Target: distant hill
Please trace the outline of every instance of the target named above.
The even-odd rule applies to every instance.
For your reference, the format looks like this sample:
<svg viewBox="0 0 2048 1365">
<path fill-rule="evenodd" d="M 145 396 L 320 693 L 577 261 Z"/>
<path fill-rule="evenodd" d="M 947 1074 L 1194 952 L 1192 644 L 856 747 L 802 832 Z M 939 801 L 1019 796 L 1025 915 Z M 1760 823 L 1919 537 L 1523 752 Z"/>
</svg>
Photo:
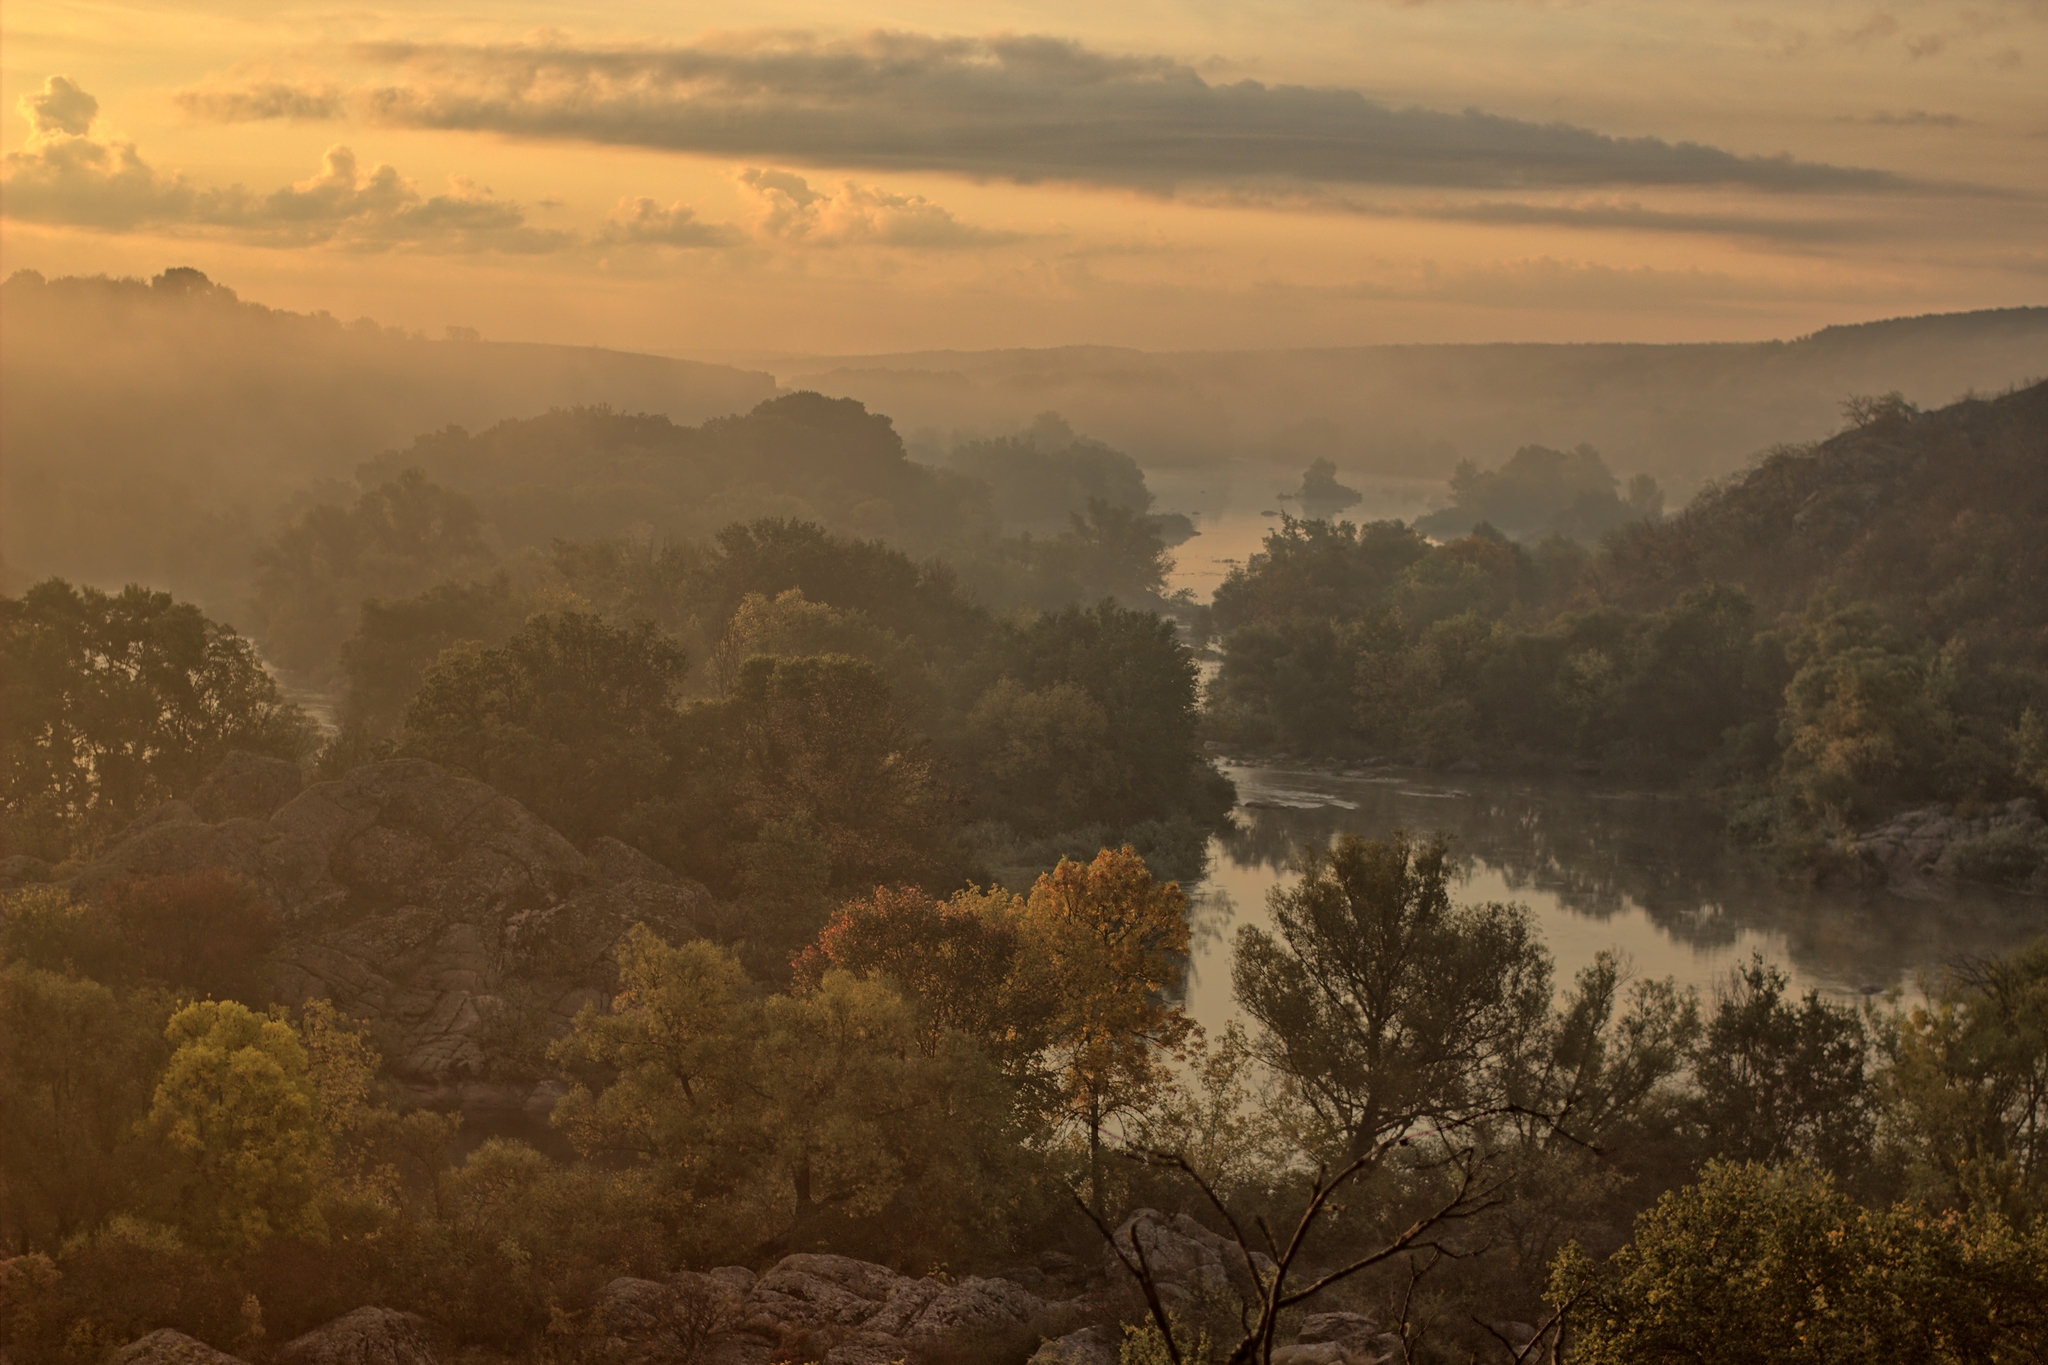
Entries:
<svg viewBox="0 0 2048 1365">
<path fill-rule="evenodd" d="M 1567 450 L 1588 442 L 1620 473 L 1651 473 L 1681 498 L 1704 480 L 1730 472 L 1773 442 L 1822 438 L 1840 427 L 1839 403 L 1850 395 L 1897 391 L 1926 407 L 2048 376 L 2048 307 L 2024 307 L 1829 327 L 1797 340 L 1739 344 L 1529 344 L 1376 346 L 1285 351 L 1151 353 L 1106 347 L 763 359 L 786 384 L 859 399 L 894 418 L 918 454 L 923 442 L 943 443 L 958 429 L 982 435 L 1009 431 L 1043 410 L 1057 410 L 1077 429 L 1133 455 L 1149 471 L 1248 462 L 1238 505 L 1271 507 L 1272 490 L 1291 485 L 1313 457 L 1333 460 L 1340 475 L 1447 476 L 1460 457 L 1492 467 L 1529 443 Z"/>
<path fill-rule="evenodd" d="M 655 414 L 691 424 L 751 408 L 778 392 L 771 376 L 727 367 L 591 348 L 429 338 L 363 323 L 275 310 L 241 300 L 194 270 L 171 270 L 153 280 L 44 279 L 24 271 L 0 286 L 0 446 L 6 451 L 0 484 L 7 591 L 51 573 L 108 585 L 139 579 L 227 609 L 240 605 L 253 545 L 279 519 L 280 505 L 323 480 L 351 480 L 358 465 L 422 433 L 455 425 L 473 428 L 587 404 Z"/>
<path fill-rule="evenodd" d="M 2048 667 L 2048 425 L 2048 382 L 2000 396 L 1964 401 L 1927 413 L 1880 401 L 1861 413 L 1862 424 L 1809 448 L 1781 448 L 1723 484 L 1706 490 L 1679 514 L 1661 523 L 1635 526 L 1598 557 L 1589 587 L 1600 601 L 1638 610 L 1661 610 L 1690 588 L 1712 583 L 1739 584 L 1767 614 L 1802 612 L 1818 592 L 1834 588 L 1846 599 L 1872 603 L 1912 634 L 1934 645 L 1959 637 L 1969 642 L 1980 664 L 1997 658 L 2034 671 Z"/>
</svg>

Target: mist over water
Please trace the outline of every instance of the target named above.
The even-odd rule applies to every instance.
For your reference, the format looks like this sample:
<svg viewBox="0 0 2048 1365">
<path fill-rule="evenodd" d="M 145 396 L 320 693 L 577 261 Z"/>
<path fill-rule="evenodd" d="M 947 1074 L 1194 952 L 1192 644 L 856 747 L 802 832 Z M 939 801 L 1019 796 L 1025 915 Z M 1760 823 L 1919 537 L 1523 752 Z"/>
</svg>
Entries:
<svg viewBox="0 0 2048 1365">
<path fill-rule="evenodd" d="M 1709 997 L 1753 951 L 1784 966 L 1798 989 L 1851 1000 L 1891 988 L 1914 989 L 1918 977 L 1958 960 L 2007 952 L 2039 935 L 2048 917 L 2039 898 L 1968 886 L 1918 897 L 1887 889 L 1813 889 L 1781 878 L 1759 858 L 1731 847 L 1712 813 L 1695 802 L 1565 777 L 1538 779 L 1380 769 L 1361 777 L 1229 762 L 1240 799 L 1231 830 L 1210 840 L 1207 874 L 1189 895 L 1192 951 L 1186 1007 L 1213 1034 L 1238 1015 L 1229 980 L 1237 926 L 1265 922 L 1268 891 L 1291 880 L 1286 861 L 1305 842 L 1329 842 L 1347 833 L 1382 839 L 1396 829 L 1449 835 L 1461 867 L 1455 902 L 1515 901 L 1529 906 L 1555 962 L 1560 987 L 1603 949 L 1623 955 L 1638 978 L 1671 977 Z"/>
</svg>

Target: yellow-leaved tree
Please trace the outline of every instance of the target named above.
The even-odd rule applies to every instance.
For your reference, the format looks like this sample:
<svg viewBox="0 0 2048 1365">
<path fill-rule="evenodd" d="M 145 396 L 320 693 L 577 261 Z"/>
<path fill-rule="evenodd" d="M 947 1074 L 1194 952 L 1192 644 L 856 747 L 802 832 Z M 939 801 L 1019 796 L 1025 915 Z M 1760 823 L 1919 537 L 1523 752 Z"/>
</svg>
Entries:
<svg viewBox="0 0 2048 1365">
<path fill-rule="evenodd" d="M 1130 846 L 1103 850 L 1088 865 L 1066 860 L 1039 878 L 1025 904 L 1022 917 L 1033 960 L 1024 969 L 1041 973 L 1044 995 L 1053 1005 L 1046 1060 L 1054 1079 L 1062 1119 L 1080 1130 L 1086 1141 L 1091 1206 L 1100 1214 L 1102 1202 L 1102 1136 L 1108 1124 L 1139 1112 L 1173 1083 L 1168 1057 L 1185 1049 L 1200 1032 L 1172 998 L 1181 989 L 1189 943 L 1184 897 L 1177 883 L 1155 881 L 1141 857 Z"/>
<path fill-rule="evenodd" d="M 329 1139 L 320 1119 L 320 1099 L 301 1037 L 289 1023 L 230 1001 L 196 1001 L 175 1012 L 165 1032 L 173 1051 L 153 1098 L 147 1124 L 164 1152 L 165 1198 L 176 1224 L 199 1246 L 225 1255 L 246 1251 L 275 1236 L 317 1239 L 325 1232 L 317 1203 L 329 1160 Z"/>
</svg>

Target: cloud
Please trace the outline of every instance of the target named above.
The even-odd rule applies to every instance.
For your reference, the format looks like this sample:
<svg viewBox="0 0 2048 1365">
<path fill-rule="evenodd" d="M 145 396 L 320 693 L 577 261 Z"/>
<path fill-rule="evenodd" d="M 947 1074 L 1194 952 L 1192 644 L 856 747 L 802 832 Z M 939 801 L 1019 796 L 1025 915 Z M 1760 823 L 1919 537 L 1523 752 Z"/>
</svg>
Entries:
<svg viewBox="0 0 2048 1365">
<path fill-rule="evenodd" d="M 445 193 L 426 196 L 388 164 L 364 169 L 350 147 L 330 147 L 315 175 L 260 197 L 237 185 L 221 189 L 198 189 L 176 173 L 160 172 L 144 161 L 133 142 L 94 133 L 98 102 L 65 76 L 54 76 L 19 105 L 32 130 L 22 149 L 4 157 L 5 212 L 9 218 L 115 231 L 146 228 L 223 233 L 268 246 L 328 245 L 368 251 L 404 247 L 446 251 L 549 251 L 573 244 L 571 235 L 527 226 L 522 207 L 455 175 Z"/>
<path fill-rule="evenodd" d="M 282 81 L 270 81 L 232 90 L 181 91 L 174 98 L 176 103 L 190 115 L 214 123 L 239 123 L 280 119 L 321 120 L 339 118 L 345 109 L 341 91 L 330 86 L 299 87 Z"/>
<path fill-rule="evenodd" d="M 662 245 L 691 248 L 733 246 L 745 240 L 745 233 L 728 224 L 699 220 L 693 209 L 679 202 L 664 207 L 651 197 L 622 199 L 596 240 L 602 244 Z"/>
<path fill-rule="evenodd" d="M 1021 182 L 1064 181 L 1168 192 L 1184 187 L 1301 183 L 1495 189 L 1684 186 L 1735 186 L 1785 192 L 1884 191 L 1909 187 L 1888 172 L 1734 153 L 1696 143 L 1613 136 L 1562 123 L 1542 124 L 1485 113 L 1390 107 L 1351 90 L 1206 80 L 1193 66 L 1160 56 L 1104 54 L 1061 39 L 1008 35 L 976 39 L 879 32 L 836 42 L 795 35 L 722 37 L 668 48 L 579 48 L 563 43 L 504 46 L 377 44 L 356 48 L 357 57 L 398 77 L 352 91 L 346 103 L 356 116 L 395 125 L 638 146 L 799 165 L 935 171 Z M 245 91 L 192 90 L 188 107 L 228 117 L 263 104 Z"/>
<path fill-rule="evenodd" d="M 1887 110 L 1881 110 L 1864 120 L 1846 118 L 1841 121 L 1864 121 L 1881 126 L 1958 127 L 1970 121 L 1954 113 L 1934 112 L 1917 109 L 1909 109 L 1897 113 Z"/>
<path fill-rule="evenodd" d="M 899 194 L 845 180 L 830 192 L 813 189 L 803 177 L 787 170 L 748 168 L 735 175 L 735 180 L 756 202 L 756 234 L 767 239 L 818 247 L 873 245 L 934 250 L 972 249 L 1020 240 L 1020 234 L 988 230 L 961 222 L 943 207 L 920 196 Z"/>
<path fill-rule="evenodd" d="M 41 91 L 22 96 L 17 107 L 30 123 L 35 136 L 84 135 L 98 114 L 98 101 L 66 76 L 49 77 Z"/>
</svg>

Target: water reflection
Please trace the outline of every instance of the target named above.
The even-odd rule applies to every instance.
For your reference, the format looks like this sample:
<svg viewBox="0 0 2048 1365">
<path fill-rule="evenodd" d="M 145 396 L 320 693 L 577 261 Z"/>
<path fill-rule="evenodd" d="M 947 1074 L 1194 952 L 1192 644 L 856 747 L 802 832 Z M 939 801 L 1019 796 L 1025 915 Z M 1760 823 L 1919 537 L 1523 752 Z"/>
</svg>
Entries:
<svg viewBox="0 0 2048 1365">
<path fill-rule="evenodd" d="M 1533 909 L 1564 978 L 1603 947 L 1624 951 L 1640 973 L 1710 988 L 1754 948 L 1787 966 L 1798 982 L 1838 996 L 1911 983 L 1916 973 L 1963 955 L 2004 951 L 2048 929 L 2048 901 L 1986 890 L 1915 900 L 1878 890 L 1818 891 L 1784 884 L 1754 857 L 1725 843 L 1709 812 L 1688 801 L 1577 782 L 1394 774 L 1343 776 L 1232 766 L 1241 801 L 1232 830 L 1212 842 L 1209 878 L 1191 893 L 1191 1011 L 1211 1028 L 1232 1016 L 1227 969 L 1235 925 L 1249 916 L 1265 917 L 1266 892 L 1283 878 L 1287 856 L 1304 841 L 1328 841 L 1347 831 L 1380 838 L 1396 828 L 1450 834 L 1460 863 L 1460 900 L 1519 900 Z"/>
</svg>

